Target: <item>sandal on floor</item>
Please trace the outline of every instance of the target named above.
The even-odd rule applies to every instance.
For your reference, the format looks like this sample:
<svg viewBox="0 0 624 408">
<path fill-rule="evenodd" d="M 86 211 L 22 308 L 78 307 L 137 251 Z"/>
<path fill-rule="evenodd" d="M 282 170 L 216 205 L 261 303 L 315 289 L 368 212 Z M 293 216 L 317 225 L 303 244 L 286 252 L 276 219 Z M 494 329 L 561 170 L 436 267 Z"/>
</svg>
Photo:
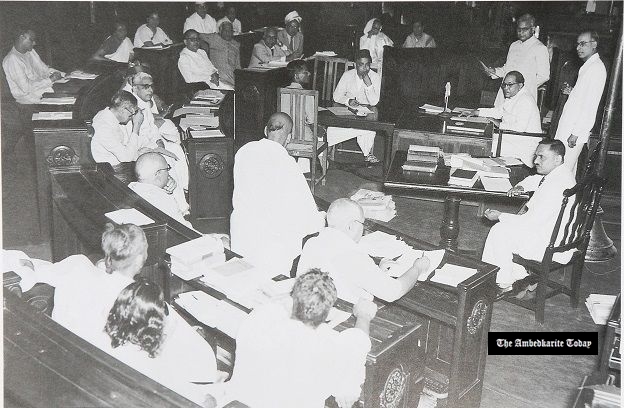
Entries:
<svg viewBox="0 0 624 408">
<path fill-rule="evenodd" d="M 370 155 L 366 156 L 365 161 L 372 164 L 376 164 L 381 162 L 377 157 L 372 154 L 368 154 Z"/>
</svg>

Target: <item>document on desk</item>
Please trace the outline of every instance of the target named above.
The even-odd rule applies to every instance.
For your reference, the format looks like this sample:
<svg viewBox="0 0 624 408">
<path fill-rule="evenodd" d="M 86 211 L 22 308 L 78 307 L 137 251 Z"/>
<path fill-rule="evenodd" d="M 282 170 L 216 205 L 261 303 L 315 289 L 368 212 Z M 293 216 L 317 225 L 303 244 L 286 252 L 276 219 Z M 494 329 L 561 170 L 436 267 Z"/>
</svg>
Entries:
<svg viewBox="0 0 624 408">
<path fill-rule="evenodd" d="M 444 112 L 444 107 L 441 107 L 433 105 L 427 104 L 425 104 L 421 106 L 418 108 L 425 110 L 426 113 L 438 114 Z"/>
<path fill-rule="evenodd" d="M 434 275 L 430 279 L 431 281 L 455 287 L 460 283 L 477 273 L 477 269 L 464 267 L 456 265 L 450 264 L 446 264 L 441 268 L 436 270 Z"/>
<path fill-rule="evenodd" d="M 82 71 L 78 70 L 71 72 L 68 76 L 67 74 L 66 78 L 70 78 L 86 80 L 92 80 L 98 77 L 98 75 L 89 73 Z"/>
<path fill-rule="evenodd" d="M 195 139 L 202 138 L 206 138 L 225 137 L 225 135 L 218 129 L 202 129 L 200 130 L 192 129 L 192 126 L 190 132 L 191 136 Z"/>
<path fill-rule="evenodd" d="M 334 106 L 326 108 L 335 115 L 340 116 L 355 116 L 355 113 L 354 113 L 345 106 Z"/>
<path fill-rule="evenodd" d="M 508 178 L 498 177 L 492 177 L 480 176 L 481 183 L 486 191 L 497 192 L 506 192 L 510 190 L 512 186 Z"/>
<path fill-rule="evenodd" d="M 105 216 L 114 222 L 118 224 L 124 224 L 129 223 L 134 224 L 138 226 L 146 225 L 154 223 L 154 220 L 145 215 L 137 210 L 133 208 L 127 209 L 121 209 L 111 212 L 105 213 Z"/>
<path fill-rule="evenodd" d="M 376 257 L 393 259 L 402 255 L 412 248 L 403 241 L 399 240 L 396 236 L 379 231 L 375 231 L 362 237 L 358 244 L 362 250 L 371 256 Z"/>
<path fill-rule="evenodd" d="M 33 113 L 32 118 L 33 121 L 40 120 L 71 120 L 73 116 L 72 112 L 70 111 L 68 112 L 41 112 Z"/>
<path fill-rule="evenodd" d="M 456 117 L 451 117 L 451 120 L 464 122 L 473 123 L 477 123 L 486 124 L 490 122 L 490 119 L 485 117 L 466 117 L 454 116 Z"/>
<path fill-rule="evenodd" d="M 214 117 L 214 108 L 203 106 L 183 106 L 175 110 L 172 117 L 177 117 L 185 114 L 200 115 Z"/>
<path fill-rule="evenodd" d="M 56 105 L 71 105 L 75 103 L 76 101 L 76 97 L 70 97 L 46 97 L 42 98 L 39 104 Z"/>
<path fill-rule="evenodd" d="M 217 322 L 216 315 L 217 309 L 218 311 L 219 300 L 202 291 L 192 291 L 179 294 L 175 302 L 175 303 L 183 308 L 201 322 L 211 327 L 215 327 Z"/>
<path fill-rule="evenodd" d="M 443 249 L 427 251 L 417 250 L 411 249 L 405 253 L 399 258 L 396 260 L 396 264 L 391 267 L 388 271 L 389 276 L 397 278 L 401 276 L 409 270 L 413 265 L 414 261 L 426 255 L 430 262 L 429 267 L 426 272 L 420 275 L 418 279 L 420 281 L 425 281 L 428 277 L 440 264 L 445 254 L 445 250 Z"/>
</svg>

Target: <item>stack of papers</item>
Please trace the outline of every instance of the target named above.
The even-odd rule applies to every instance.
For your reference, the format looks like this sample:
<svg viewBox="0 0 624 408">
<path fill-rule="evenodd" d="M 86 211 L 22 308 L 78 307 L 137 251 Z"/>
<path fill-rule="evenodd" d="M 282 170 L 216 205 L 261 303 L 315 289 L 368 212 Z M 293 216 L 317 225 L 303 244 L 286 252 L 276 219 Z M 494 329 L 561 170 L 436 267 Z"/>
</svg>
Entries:
<svg viewBox="0 0 624 408">
<path fill-rule="evenodd" d="M 419 107 L 419 108 L 424 110 L 427 113 L 438 114 L 444 112 L 444 107 L 441 107 L 428 104 L 425 104 Z"/>
<path fill-rule="evenodd" d="M 128 209 L 121 209 L 110 212 L 104 214 L 109 219 L 118 224 L 133 224 L 139 226 L 146 225 L 154 223 L 152 219 L 135 209 L 132 208 Z"/>
<path fill-rule="evenodd" d="M 208 129 L 196 130 L 192 128 L 191 127 L 190 133 L 192 138 L 204 138 L 221 137 L 225 137 L 225 135 L 218 129 Z"/>
<path fill-rule="evenodd" d="M 271 274 L 252 265 L 241 258 L 233 258 L 228 261 L 213 265 L 205 270 L 204 276 L 200 279 L 207 285 L 224 294 L 229 298 L 247 307 L 252 308 L 250 304 L 258 301 L 258 291 L 270 284 L 272 278 Z"/>
<path fill-rule="evenodd" d="M 213 129 L 218 128 L 219 124 L 219 117 L 213 117 L 198 115 L 188 115 L 180 120 L 180 126 L 184 131 L 191 126 L 202 126 L 207 128 L 211 128 Z"/>
<path fill-rule="evenodd" d="M 483 117 L 468 117 L 462 116 L 460 117 L 451 117 L 451 121 L 452 120 L 471 123 L 477 123 L 486 124 L 490 122 L 489 118 Z"/>
<path fill-rule="evenodd" d="M 247 316 L 246 312 L 224 300 L 218 300 L 204 292 L 200 291 L 181 293 L 176 300 L 176 304 L 182 307 L 199 321 L 209 326 L 219 330 L 232 338 L 235 338 L 239 327 Z"/>
<path fill-rule="evenodd" d="M 173 117 L 177 117 L 179 116 L 188 114 L 195 115 L 214 117 L 214 109 L 210 107 L 204 106 L 193 106 L 185 105 L 180 108 L 176 109 L 173 114 Z"/>
<path fill-rule="evenodd" d="M 79 70 L 71 72 L 68 76 L 67 74 L 66 78 L 70 78 L 86 80 L 92 80 L 98 77 L 98 75 L 89 73 Z"/>
<path fill-rule="evenodd" d="M 396 216 L 395 204 L 391 195 L 386 195 L 382 192 L 364 189 L 360 189 L 350 197 L 354 201 L 360 204 L 364 211 L 365 218 L 378 220 L 380 221 L 387 222 Z"/>
<path fill-rule="evenodd" d="M 433 282 L 436 282 L 450 286 L 457 287 L 460 283 L 464 281 L 478 272 L 477 269 L 469 268 L 451 264 L 446 263 L 442 268 L 436 270 L 434 275 L 429 279 Z"/>
<path fill-rule="evenodd" d="M 70 105 L 75 103 L 76 101 L 76 97 L 68 96 L 66 97 L 45 97 L 41 99 L 39 103 L 41 104 L 62 105 Z"/>
<path fill-rule="evenodd" d="M 316 56 L 322 56 L 333 57 L 337 55 L 334 51 L 318 51 L 313 55 Z"/>
<path fill-rule="evenodd" d="M 589 311 L 592 318 L 596 324 L 602 325 L 606 324 L 609 316 L 616 300 L 616 296 L 612 295 L 590 294 L 587 298 L 585 303 Z"/>
<path fill-rule="evenodd" d="M 467 170 L 459 168 L 461 169 L 456 169 L 451 172 L 448 183 L 450 185 L 472 188 L 475 184 L 478 178 L 478 172 L 474 170 Z"/>
<path fill-rule="evenodd" d="M 268 66 L 273 67 L 283 67 L 287 66 L 288 62 L 284 61 L 269 61 L 268 64 Z"/>
<path fill-rule="evenodd" d="M 225 257 L 223 243 L 220 238 L 210 235 L 206 235 L 169 248 L 165 251 L 171 256 L 171 272 L 178 276 L 184 280 L 190 280 L 203 275 L 211 265 L 225 263 Z"/>
<path fill-rule="evenodd" d="M 33 113 L 32 118 L 33 121 L 38 120 L 71 120 L 73 116 L 71 111 L 66 112 L 43 112 Z"/>
</svg>

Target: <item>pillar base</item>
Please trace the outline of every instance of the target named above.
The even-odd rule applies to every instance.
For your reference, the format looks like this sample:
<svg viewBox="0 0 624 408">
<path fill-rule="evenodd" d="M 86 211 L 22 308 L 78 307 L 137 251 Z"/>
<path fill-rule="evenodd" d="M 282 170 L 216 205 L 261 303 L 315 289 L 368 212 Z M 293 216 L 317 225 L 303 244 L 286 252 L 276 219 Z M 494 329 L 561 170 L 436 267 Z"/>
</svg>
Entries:
<svg viewBox="0 0 624 408">
<path fill-rule="evenodd" d="M 605 212 L 599 207 L 596 214 L 593 226 L 590 232 L 590 239 L 586 253 L 585 261 L 594 262 L 607 261 L 614 258 L 618 252 L 613 243 L 613 242 L 607 235 L 602 224 L 602 216 Z"/>
</svg>

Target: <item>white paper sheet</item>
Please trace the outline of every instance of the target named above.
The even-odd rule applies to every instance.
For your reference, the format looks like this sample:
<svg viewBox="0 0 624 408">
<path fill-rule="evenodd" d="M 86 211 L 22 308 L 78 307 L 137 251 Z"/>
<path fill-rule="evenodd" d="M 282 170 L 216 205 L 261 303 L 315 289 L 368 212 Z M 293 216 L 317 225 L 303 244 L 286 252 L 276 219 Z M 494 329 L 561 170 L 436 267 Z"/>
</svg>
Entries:
<svg viewBox="0 0 624 408">
<path fill-rule="evenodd" d="M 451 264 L 445 264 L 442 268 L 438 269 L 435 274 L 431 279 L 431 281 L 455 287 L 460 283 L 477 273 L 477 269 L 469 268 Z"/>
<path fill-rule="evenodd" d="M 480 179 L 486 191 L 499 192 L 506 192 L 510 190 L 512 186 L 508 178 L 494 177 L 490 177 L 480 176 Z"/>
<path fill-rule="evenodd" d="M 114 222 L 118 224 L 123 224 L 130 223 L 139 226 L 146 225 L 154 223 L 152 219 L 135 209 L 131 208 L 129 209 L 121 209 L 111 212 L 105 213 L 105 216 Z"/>
<path fill-rule="evenodd" d="M 33 113 L 32 118 L 33 121 L 40 120 L 71 120 L 73 116 L 72 112 L 70 111 L 68 112 L 41 112 Z"/>
<path fill-rule="evenodd" d="M 75 103 L 76 101 L 76 97 L 45 97 L 40 100 L 39 104 L 54 105 L 70 105 Z"/>
<path fill-rule="evenodd" d="M 429 257 L 430 265 L 426 272 L 420 275 L 418 279 L 420 281 L 425 281 L 429 274 L 433 271 L 438 268 L 445 254 L 445 250 L 444 249 L 428 251 L 415 250 L 410 248 L 410 249 L 396 261 L 397 263 L 391 267 L 388 271 L 389 276 L 394 277 L 400 277 L 411 268 L 415 260 L 423 256 L 423 255 Z"/>
</svg>

